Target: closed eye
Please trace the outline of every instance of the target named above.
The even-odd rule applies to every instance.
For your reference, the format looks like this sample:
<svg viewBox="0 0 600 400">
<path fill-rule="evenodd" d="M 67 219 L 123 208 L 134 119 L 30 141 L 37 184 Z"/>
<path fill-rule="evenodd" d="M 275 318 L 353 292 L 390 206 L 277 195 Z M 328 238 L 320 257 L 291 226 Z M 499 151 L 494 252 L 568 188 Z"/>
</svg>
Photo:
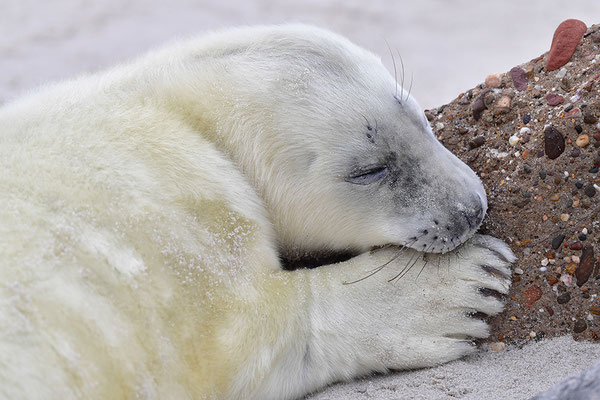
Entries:
<svg viewBox="0 0 600 400">
<path fill-rule="evenodd" d="M 363 170 L 358 171 L 351 175 L 344 180 L 349 183 L 362 185 L 366 185 L 377 182 L 386 176 L 387 172 L 387 167 L 380 166 L 376 167 L 373 167 Z"/>
</svg>

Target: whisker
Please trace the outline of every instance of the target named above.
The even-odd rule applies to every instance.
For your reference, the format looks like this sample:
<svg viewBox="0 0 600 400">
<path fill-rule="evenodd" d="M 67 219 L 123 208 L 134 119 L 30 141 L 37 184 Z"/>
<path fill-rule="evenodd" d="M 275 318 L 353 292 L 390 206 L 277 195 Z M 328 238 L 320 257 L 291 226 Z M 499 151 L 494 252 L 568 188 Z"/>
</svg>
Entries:
<svg viewBox="0 0 600 400">
<path fill-rule="evenodd" d="M 396 49 L 397 53 L 399 56 L 401 64 L 401 88 L 404 93 L 405 72 L 405 69 L 402 56 L 401 56 L 400 52 Z"/>
<path fill-rule="evenodd" d="M 398 90 L 397 88 L 398 84 L 397 73 L 397 69 L 395 59 L 393 53 L 389 44 L 387 40 L 384 39 L 385 42 L 387 46 L 391 56 L 393 65 L 395 82 L 395 98 L 399 97 L 398 96 Z"/>
<path fill-rule="evenodd" d="M 411 79 L 409 88 L 406 100 L 408 101 L 408 99 L 409 99 L 413 84 L 413 80 L 414 76 L 412 72 L 411 73 Z"/>
<path fill-rule="evenodd" d="M 413 240 L 402 245 L 393 257 L 388 261 L 382 265 L 374 268 L 365 276 L 354 281 L 349 282 L 345 281 L 341 283 L 344 285 L 347 285 L 357 283 L 366 279 L 374 275 L 379 272 L 388 265 L 397 259 L 409 246 L 413 244 L 417 240 Z"/>
</svg>

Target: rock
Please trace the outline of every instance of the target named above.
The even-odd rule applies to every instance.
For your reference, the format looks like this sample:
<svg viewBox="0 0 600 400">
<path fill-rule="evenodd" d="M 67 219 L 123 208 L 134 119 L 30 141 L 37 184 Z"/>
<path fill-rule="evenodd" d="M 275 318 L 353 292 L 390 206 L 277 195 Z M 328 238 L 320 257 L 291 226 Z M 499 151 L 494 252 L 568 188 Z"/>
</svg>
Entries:
<svg viewBox="0 0 600 400">
<path fill-rule="evenodd" d="M 546 278 L 547 282 L 552 286 L 558 283 L 558 278 L 556 276 L 552 275 L 547 275 Z"/>
<path fill-rule="evenodd" d="M 522 68 L 518 67 L 514 67 L 508 72 L 513 82 L 514 87 L 519 91 L 522 91 L 528 88 L 528 81 L 527 76 L 525 72 Z"/>
<path fill-rule="evenodd" d="M 596 191 L 593 185 L 587 185 L 584 190 L 584 192 L 589 198 L 594 197 L 596 193 Z"/>
<path fill-rule="evenodd" d="M 581 134 L 583 129 L 582 129 L 581 125 L 575 125 L 574 128 L 578 134 Z"/>
<path fill-rule="evenodd" d="M 486 86 L 490 88 L 497 88 L 501 85 L 501 81 L 503 74 L 499 73 L 495 73 L 497 74 L 491 74 L 486 77 L 485 82 Z"/>
<path fill-rule="evenodd" d="M 483 136 L 479 136 L 470 141 L 469 143 L 469 147 L 472 149 L 482 146 L 485 142 L 485 138 Z"/>
<path fill-rule="evenodd" d="M 484 89 L 479 95 L 472 104 L 472 110 L 473 118 L 478 121 L 481 117 L 481 115 L 486 108 L 485 99 L 486 94 L 491 92 L 491 89 Z"/>
<path fill-rule="evenodd" d="M 542 290 L 536 285 L 531 285 L 525 290 L 524 294 L 527 306 L 530 308 L 537 301 L 541 298 L 542 294 Z"/>
<path fill-rule="evenodd" d="M 508 96 L 502 96 L 495 104 L 493 108 L 493 113 L 496 115 L 504 114 L 509 112 L 511 107 L 511 98 Z"/>
<path fill-rule="evenodd" d="M 570 249 L 573 250 L 579 250 L 583 249 L 583 244 L 582 246 L 581 242 L 577 241 L 569 246 Z"/>
<path fill-rule="evenodd" d="M 564 97 L 560 95 L 551 93 L 547 95 L 546 96 L 546 101 L 548 105 L 552 106 L 556 106 L 563 103 L 564 101 Z"/>
<path fill-rule="evenodd" d="M 565 148 L 565 141 L 563 135 L 557 130 L 552 126 L 550 126 L 545 129 L 544 134 L 544 146 L 545 154 L 551 159 L 555 159 L 560 156 L 563 152 Z"/>
<path fill-rule="evenodd" d="M 546 63 L 546 70 L 551 71 L 556 70 L 564 65 L 570 60 L 576 49 L 581 39 L 587 30 L 587 26 L 582 21 L 574 19 L 567 19 L 558 26 L 553 37 L 551 46 Z"/>
<path fill-rule="evenodd" d="M 592 110 L 590 110 L 590 107 L 586 107 L 584 112 L 583 113 L 583 121 L 588 124 L 595 124 L 598 120 L 598 119 L 594 114 Z"/>
<path fill-rule="evenodd" d="M 578 108 L 573 108 L 565 114 L 565 118 L 575 118 L 580 116 L 581 114 L 581 110 Z"/>
<path fill-rule="evenodd" d="M 555 237 L 554 238 L 551 243 L 551 247 L 554 249 L 558 249 L 561 245 L 565 238 L 565 235 L 561 234 Z"/>
<path fill-rule="evenodd" d="M 575 273 L 575 277 L 577 278 L 577 286 L 581 287 L 582 285 L 586 283 L 593 272 L 595 268 L 595 264 L 594 251 L 592 246 L 586 246 L 583 250 L 581 260 L 579 265 Z"/>
<path fill-rule="evenodd" d="M 509 139 L 509 144 L 512 146 L 516 146 L 520 141 L 520 140 L 519 136 L 515 135 L 512 135 Z"/>
<path fill-rule="evenodd" d="M 576 146 L 582 148 L 588 145 L 589 143 L 589 136 L 586 134 L 581 134 L 576 140 Z"/>
<path fill-rule="evenodd" d="M 557 299 L 556 299 L 559 304 L 565 304 L 569 302 L 571 298 L 570 294 L 567 292 L 565 292 L 557 297 Z"/>
<path fill-rule="evenodd" d="M 587 328 L 587 324 L 584 320 L 580 319 L 574 323 L 573 330 L 576 333 L 580 333 L 584 332 Z"/>
<path fill-rule="evenodd" d="M 522 118 L 523 124 L 528 124 L 531 120 L 531 115 L 528 113 L 524 113 Z"/>
</svg>

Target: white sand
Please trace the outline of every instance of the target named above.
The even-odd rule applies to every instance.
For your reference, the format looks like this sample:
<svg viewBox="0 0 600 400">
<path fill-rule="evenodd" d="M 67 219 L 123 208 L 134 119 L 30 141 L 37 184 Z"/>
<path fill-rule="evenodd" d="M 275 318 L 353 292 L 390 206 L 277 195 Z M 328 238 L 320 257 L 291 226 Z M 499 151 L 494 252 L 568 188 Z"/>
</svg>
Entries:
<svg viewBox="0 0 600 400">
<path fill-rule="evenodd" d="M 502 352 L 483 351 L 475 355 L 436 368 L 398 373 L 386 376 L 371 377 L 351 383 L 334 385 L 310 397 L 310 400 L 330 400 L 334 399 L 357 400 L 373 399 L 386 400 L 402 400 L 406 399 L 423 400 L 445 399 L 452 398 L 470 400 L 527 399 L 545 390 L 569 376 L 575 374 L 600 360 L 600 345 L 587 342 L 575 342 L 571 337 L 562 337 L 557 339 L 534 342 L 520 349 L 509 348 Z"/>
<path fill-rule="evenodd" d="M 0 103 L 11 99 L 47 81 L 67 78 L 80 73 L 97 70 L 140 54 L 176 37 L 234 25 L 293 21 L 313 23 L 339 32 L 382 56 L 385 63 L 391 65 L 385 40 L 401 52 L 409 75 L 414 74 L 413 93 L 424 107 L 440 106 L 480 82 L 490 73 L 507 71 L 513 66 L 535 57 L 547 50 L 555 27 L 565 18 L 578 18 L 589 24 L 600 22 L 600 2 L 587 0 L 515 0 L 499 2 L 456 0 L 405 1 L 369 0 L 308 0 L 304 1 L 226 0 L 204 1 L 180 0 L 161 1 L 143 0 L 50 0 L 0 0 Z M 437 368 L 372 378 L 329 388 L 312 399 L 517 399 L 531 396 L 600 359 L 600 346 L 561 338 L 499 353 L 487 352 Z"/>
</svg>

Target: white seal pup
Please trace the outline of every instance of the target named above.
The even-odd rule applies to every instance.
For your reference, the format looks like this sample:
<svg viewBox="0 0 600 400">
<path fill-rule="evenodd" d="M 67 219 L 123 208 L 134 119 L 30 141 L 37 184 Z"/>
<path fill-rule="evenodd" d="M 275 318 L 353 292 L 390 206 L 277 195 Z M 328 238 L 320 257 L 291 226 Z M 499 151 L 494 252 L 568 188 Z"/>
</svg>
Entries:
<svg viewBox="0 0 600 400">
<path fill-rule="evenodd" d="M 470 339 L 488 336 L 487 323 L 471 317 L 473 313 L 497 314 L 503 305 L 491 292 L 507 293 L 511 251 L 500 240 L 474 234 L 487 210 L 484 189 L 476 175 L 437 141 L 422 112 L 375 56 L 331 32 L 300 25 L 235 29 L 176 44 L 127 65 L 46 88 L 4 107 L 0 112 L 0 398 L 42 399 L 190 398 L 199 399 L 295 399 L 333 382 L 377 371 L 424 367 L 443 363 L 473 351 Z M 354 254 L 345 261 L 312 269 L 285 270 L 280 259 L 285 254 L 308 255 L 334 251 Z"/>
</svg>

